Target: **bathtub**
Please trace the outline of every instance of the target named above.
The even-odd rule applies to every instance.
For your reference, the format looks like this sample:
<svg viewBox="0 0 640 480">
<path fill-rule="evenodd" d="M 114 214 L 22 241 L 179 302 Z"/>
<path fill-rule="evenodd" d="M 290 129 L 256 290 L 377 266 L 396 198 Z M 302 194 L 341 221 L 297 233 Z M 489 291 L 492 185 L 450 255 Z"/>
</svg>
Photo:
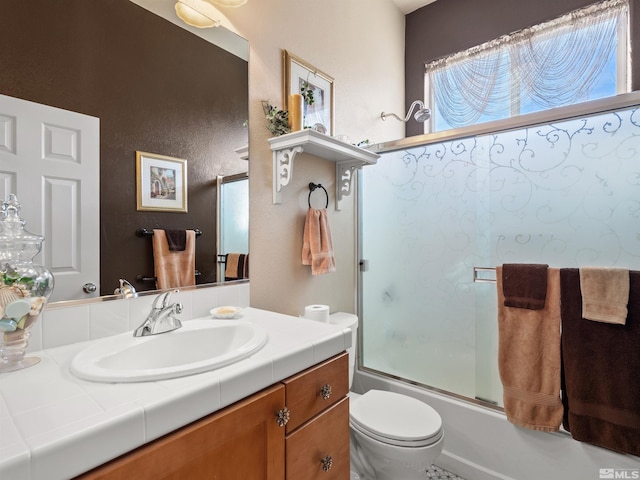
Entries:
<svg viewBox="0 0 640 480">
<path fill-rule="evenodd" d="M 362 393 L 373 388 L 392 391 L 408 395 L 426 402 L 438 411 L 443 420 L 446 438 L 443 452 L 436 462 L 438 466 L 469 480 L 598 480 L 606 478 L 640 479 L 640 457 L 624 455 L 573 440 L 567 432 L 550 433 L 534 431 L 518 427 L 508 422 L 502 412 L 436 392 L 369 372 L 357 370 L 354 377 L 353 392 Z M 614 476 L 608 476 L 600 469 L 614 469 Z"/>
</svg>

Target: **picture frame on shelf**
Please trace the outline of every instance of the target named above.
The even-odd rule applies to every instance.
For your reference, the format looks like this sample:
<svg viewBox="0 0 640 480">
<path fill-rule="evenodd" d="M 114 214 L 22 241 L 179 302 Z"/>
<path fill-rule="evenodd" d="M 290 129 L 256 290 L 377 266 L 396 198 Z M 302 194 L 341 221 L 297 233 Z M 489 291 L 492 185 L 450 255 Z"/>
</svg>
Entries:
<svg viewBox="0 0 640 480">
<path fill-rule="evenodd" d="M 330 76 L 312 65 L 286 50 L 283 50 L 284 79 L 283 92 L 285 110 L 289 110 L 289 95 L 294 94 L 303 94 L 303 128 L 313 128 L 318 124 L 322 125 L 328 134 L 334 135 L 334 79 Z M 319 126 L 316 130 L 322 130 Z"/>
<path fill-rule="evenodd" d="M 140 151 L 136 151 L 136 169 L 137 211 L 146 211 L 180 212 L 185 214 L 188 210 L 187 205 L 187 160 L 178 158 Z"/>
</svg>

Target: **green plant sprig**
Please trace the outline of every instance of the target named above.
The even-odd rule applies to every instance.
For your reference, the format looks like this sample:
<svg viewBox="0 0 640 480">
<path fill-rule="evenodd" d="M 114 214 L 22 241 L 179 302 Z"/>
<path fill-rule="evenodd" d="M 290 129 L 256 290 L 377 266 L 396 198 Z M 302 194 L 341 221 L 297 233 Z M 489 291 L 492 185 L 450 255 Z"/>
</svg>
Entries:
<svg viewBox="0 0 640 480">
<path fill-rule="evenodd" d="M 280 109 L 272 105 L 267 101 L 262 101 L 263 109 L 265 116 L 268 121 L 267 128 L 274 136 L 280 136 L 290 132 L 288 112 Z"/>
</svg>

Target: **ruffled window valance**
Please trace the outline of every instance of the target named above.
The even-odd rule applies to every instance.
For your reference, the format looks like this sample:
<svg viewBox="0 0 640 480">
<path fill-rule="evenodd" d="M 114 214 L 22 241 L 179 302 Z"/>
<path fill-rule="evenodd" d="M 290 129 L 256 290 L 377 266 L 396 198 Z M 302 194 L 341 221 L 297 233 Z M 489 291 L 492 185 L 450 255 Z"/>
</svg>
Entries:
<svg viewBox="0 0 640 480">
<path fill-rule="evenodd" d="M 626 31 L 628 6 L 627 0 L 609 0 L 575 11 L 549 22 L 525 29 L 427 64 L 426 68 L 434 109 L 449 127 L 461 127 L 489 119 L 503 118 L 520 113 L 568 105 L 599 97 L 593 91 L 602 81 L 602 75 L 618 57 L 617 48 L 620 43 L 627 53 Z M 613 94 L 626 91 L 626 87 L 614 90 Z M 616 78 L 608 80 L 609 85 L 616 85 Z"/>
</svg>

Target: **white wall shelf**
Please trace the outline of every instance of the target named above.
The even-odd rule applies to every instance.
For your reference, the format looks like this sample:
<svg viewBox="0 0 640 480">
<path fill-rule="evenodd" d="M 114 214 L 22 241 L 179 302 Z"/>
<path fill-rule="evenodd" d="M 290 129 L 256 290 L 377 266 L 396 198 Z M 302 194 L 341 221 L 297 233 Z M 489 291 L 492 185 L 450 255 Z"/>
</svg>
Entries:
<svg viewBox="0 0 640 480">
<path fill-rule="evenodd" d="M 244 160 L 248 160 L 249 158 L 249 150 L 248 145 L 246 145 L 241 147 L 234 150 L 234 151 L 238 156 L 240 159 Z"/>
<path fill-rule="evenodd" d="M 296 154 L 304 152 L 336 163 L 336 210 L 340 210 L 340 205 L 343 198 L 351 194 L 355 175 L 355 170 L 365 165 L 375 164 L 380 156 L 379 155 L 310 129 L 299 131 L 268 139 L 273 153 L 273 204 L 281 204 L 281 189 L 288 185 L 293 175 L 293 165 Z"/>
</svg>

